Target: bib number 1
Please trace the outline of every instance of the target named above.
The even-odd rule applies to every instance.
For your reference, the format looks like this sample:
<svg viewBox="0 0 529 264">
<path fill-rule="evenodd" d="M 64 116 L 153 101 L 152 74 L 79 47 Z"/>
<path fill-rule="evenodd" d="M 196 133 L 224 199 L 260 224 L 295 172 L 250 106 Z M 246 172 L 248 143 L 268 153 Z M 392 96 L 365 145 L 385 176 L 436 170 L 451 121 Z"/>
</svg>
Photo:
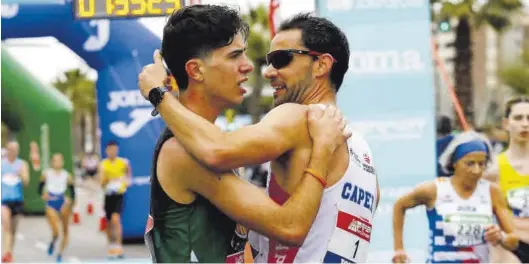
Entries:
<svg viewBox="0 0 529 264">
<path fill-rule="evenodd" d="M 367 260 L 367 249 L 370 242 L 371 231 L 372 227 L 370 222 L 366 219 L 359 217 L 340 211 L 338 214 L 337 224 L 323 260 L 324 263 L 365 263 Z"/>
<path fill-rule="evenodd" d="M 357 240 L 355 243 L 355 247 L 354 251 L 353 258 L 357 258 L 356 257 L 357 254 L 360 241 L 361 240 Z"/>
</svg>

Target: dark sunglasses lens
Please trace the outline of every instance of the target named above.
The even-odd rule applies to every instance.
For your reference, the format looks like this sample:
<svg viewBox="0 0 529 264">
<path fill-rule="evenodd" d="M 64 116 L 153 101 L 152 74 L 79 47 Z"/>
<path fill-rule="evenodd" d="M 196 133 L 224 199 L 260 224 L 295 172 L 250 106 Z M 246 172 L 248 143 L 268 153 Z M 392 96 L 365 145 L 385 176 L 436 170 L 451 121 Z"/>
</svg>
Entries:
<svg viewBox="0 0 529 264">
<path fill-rule="evenodd" d="M 274 68 L 278 69 L 282 68 L 286 66 L 290 63 L 292 59 L 292 55 L 290 52 L 286 51 L 277 51 L 268 55 L 267 58 L 268 64 L 272 64 Z"/>
</svg>

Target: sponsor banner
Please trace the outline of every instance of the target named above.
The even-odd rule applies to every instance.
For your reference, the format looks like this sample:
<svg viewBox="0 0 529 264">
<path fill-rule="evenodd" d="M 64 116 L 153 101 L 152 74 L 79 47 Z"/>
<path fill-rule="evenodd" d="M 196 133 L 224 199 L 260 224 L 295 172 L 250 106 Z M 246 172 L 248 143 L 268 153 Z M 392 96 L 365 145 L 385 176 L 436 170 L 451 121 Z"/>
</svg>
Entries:
<svg viewBox="0 0 529 264">
<path fill-rule="evenodd" d="M 338 93 L 338 104 L 350 121 L 353 128 L 363 134 L 372 149 L 374 164 L 382 190 L 380 203 L 375 216 L 371 238 L 369 261 L 378 262 L 391 262 L 393 246 L 392 234 L 392 210 L 396 199 L 422 181 L 434 179 L 436 167 L 435 158 L 435 95 L 432 76 L 433 70 L 430 49 L 430 24 L 429 1 L 423 0 L 316 0 L 316 6 L 318 15 L 328 18 L 344 31 L 348 38 L 350 47 L 349 70 Z M 404 243 L 413 262 L 424 261 L 427 250 L 428 229 L 425 208 L 421 206 L 406 213 Z"/>
<path fill-rule="evenodd" d="M 157 138 L 164 126 L 161 119 L 150 115 L 152 108 L 147 100 L 142 97 L 138 89 L 138 75 L 141 71 L 142 67 L 152 62 L 153 51 L 160 47 L 161 40 L 135 19 L 119 20 L 89 20 L 77 21 L 73 19 L 71 2 L 64 1 L 54 4 L 2 4 L 2 39 L 53 36 L 86 61 L 88 65 L 98 71 L 98 79 L 96 85 L 98 118 L 101 135 L 102 150 L 111 139 L 119 144 L 119 155 L 129 160 L 132 168 L 133 176 L 133 183 L 126 192 L 122 217 L 124 238 L 137 238 L 143 236 L 149 209 L 149 200 L 150 188 L 147 175 L 150 175 L 152 156 Z"/>
</svg>

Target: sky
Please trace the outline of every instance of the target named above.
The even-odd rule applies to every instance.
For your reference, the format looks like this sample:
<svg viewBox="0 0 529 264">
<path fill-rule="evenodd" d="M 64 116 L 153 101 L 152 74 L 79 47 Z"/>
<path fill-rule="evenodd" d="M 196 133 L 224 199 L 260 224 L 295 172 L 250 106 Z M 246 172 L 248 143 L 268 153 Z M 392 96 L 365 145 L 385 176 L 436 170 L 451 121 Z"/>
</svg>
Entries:
<svg viewBox="0 0 529 264">
<path fill-rule="evenodd" d="M 49 84 L 62 73 L 71 69 L 80 68 L 88 73 L 89 79 L 96 80 L 97 76 L 96 71 L 88 67 L 84 61 L 67 47 L 52 37 L 44 38 L 18 39 L 12 39 L 4 41 L 2 45 L 8 49 L 9 53 L 38 79 L 44 83 Z M 314 11 L 314 0 L 283 0 L 280 12 L 280 17 L 285 18 L 299 12 L 310 11 Z M 163 26 L 165 22 L 165 18 L 161 17 L 159 18 L 141 18 L 140 21 L 142 23 L 155 34 L 161 38 Z M 245 12 L 249 7 L 261 4 L 268 4 L 269 0 L 227 0 L 229 1 L 239 5 L 242 12 Z M 226 0 L 202 0 L 202 3 L 218 3 Z"/>
</svg>

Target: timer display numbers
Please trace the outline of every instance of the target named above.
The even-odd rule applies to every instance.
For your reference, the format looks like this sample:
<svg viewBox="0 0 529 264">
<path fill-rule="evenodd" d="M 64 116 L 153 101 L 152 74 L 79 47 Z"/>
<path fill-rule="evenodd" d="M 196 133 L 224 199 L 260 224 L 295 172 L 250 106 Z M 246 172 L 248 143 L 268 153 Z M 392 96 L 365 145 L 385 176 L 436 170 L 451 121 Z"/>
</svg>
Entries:
<svg viewBox="0 0 529 264">
<path fill-rule="evenodd" d="M 102 19 L 125 18 L 149 17 L 160 16 L 166 16 L 171 15 L 174 11 L 183 7 L 183 0 L 73 0 L 74 8 L 74 15 L 76 19 Z"/>
</svg>

